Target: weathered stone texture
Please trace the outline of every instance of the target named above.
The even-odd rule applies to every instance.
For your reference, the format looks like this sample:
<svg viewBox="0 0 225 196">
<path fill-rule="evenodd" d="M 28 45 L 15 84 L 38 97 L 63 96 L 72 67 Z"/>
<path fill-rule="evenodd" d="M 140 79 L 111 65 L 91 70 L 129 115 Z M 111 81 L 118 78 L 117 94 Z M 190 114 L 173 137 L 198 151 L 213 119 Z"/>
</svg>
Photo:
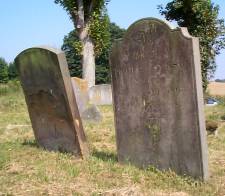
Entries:
<svg viewBox="0 0 225 196">
<path fill-rule="evenodd" d="M 208 174 L 207 146 L 206 141 L 203 108 L 203 99 L 198 39 L 190 36 L 185 28 L 172 29 L 165 23 L 157 19 L 150 18 L 141 20 L 133 24 L 128 30 L 123 40 L 114 45 L 111 57 L 113 94 L 115 118 L 118 155 L 119 161 L 124 162 L 128 161 L 140 167 L 145 167 L 152 165 L 163 170 L 171 169 L 175 171 L 179 174 L 186 174 L 198 178 L 207 179 Z"/>
<path fill-rule="evenodd" d="M 98 85 L 92 86 L 89 90 L 89 99 L 91 104 L 100 105 L 111 105 L 112 103 L 112 92 L 111 85 L 109 84 L 100 84 L 102 85 Z"/>
<path fill-rule="evenodd" d="M 55 49 L 42 47 L 28 49 L 19 54 L 15 60 L 18 69 L 21 82 L 24 92 L 27 105 L 35 136 L 36 139 L 39 145 L 49 150 L 56 150 L 70 152 L 77 155 L 84 156 L 88 156 L 88 149 L 84 133 L 83 128 L 72 87 L 71 81 L 65 56 L 63 52 Z"/>
<path fill-rule="evenodd" d="M 81 115 L 82 120 L 92 122 L 98 123 L 102 121 L 103 117 L 100 111 L 97 107 L 96 105 L 89 105 L 87 108 Z"/>
<path fill-rule="evenodd" d="M 72 77 L 71 79 L 74 93 L 76 98 L 77 103 L 80 114 L 82 114 L 88 107 L 89 102 L 88 89 L 88 84 L 86 80 L 75 77 Z"/>
</svg>

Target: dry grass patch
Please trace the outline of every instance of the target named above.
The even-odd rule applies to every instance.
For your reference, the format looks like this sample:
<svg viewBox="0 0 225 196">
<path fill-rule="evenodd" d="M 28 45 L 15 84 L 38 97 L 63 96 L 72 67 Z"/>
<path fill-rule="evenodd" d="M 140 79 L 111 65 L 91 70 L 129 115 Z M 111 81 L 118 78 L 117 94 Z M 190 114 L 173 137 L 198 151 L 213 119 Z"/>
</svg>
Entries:
<svg viewBox="0 0 225 196">
<path fill-rule="evenodd" d="M 0 96 L 0 191 L 0 195 L 96 195 L 151 195 L 162 195 L 181 196 L 194 195 L 198 196 L 213 195 L 225 195 L 225 127 L 224 123 L 220 123 L 219 133 L 217 137 L 212 135 L 208 136 L 209 150 L 210 170 L 211 176 L 208 182 L 203 183 L 187 177 L 177 176 L 173 171 L 162 172 L 152 167 L 145 170 L 140 169 L 128 164 L 121 164 L 117 163 L 116 150 L 115 133 L 112 106 L 107 106 L 99 107 L 104 117 L 102 123 L 84 123 L 86 133 L 91 151 L 91 157 L 87 160 L 82 160 L 69 154 L 54 152 L 50 152 L 38 147 L 34 139 L 24 100 L 22 93 L 10 93 Z M 206 109 L 206 113 L 207 119 L 212 119 L 220 122 L 220 115 L 225 114 L 225 106 L 210 107 Z"/>
</svg>

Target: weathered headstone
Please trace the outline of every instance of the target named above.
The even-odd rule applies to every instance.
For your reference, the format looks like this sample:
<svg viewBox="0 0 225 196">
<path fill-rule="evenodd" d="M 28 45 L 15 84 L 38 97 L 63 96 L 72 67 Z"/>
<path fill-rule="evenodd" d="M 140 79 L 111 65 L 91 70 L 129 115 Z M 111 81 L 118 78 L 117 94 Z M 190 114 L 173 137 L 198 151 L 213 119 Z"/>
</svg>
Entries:
<svg viewBox="0 0 225 196">
<path fill-rule="evenodd" d="M 28 109 L 35 137 L 39 145 L 49 150 L 68 152 L 85 157 L 88 155 L 88 149 L 86 139 L 84 133 L 83 128 L 72 87 L 71 81 L 65 56 L 62 51 L 51 48 L 38 47 L 28 49 L 19 54 L 15 60 L 16 65 L 18 69 L 21 83 L 23 88 Z"/>
<path fill-rule="evenodd" d="M 111 85 L 109 84 L 99 84 L 101 85 L 96 85 L 91 87 L 89 90 L 89 96 L 90 102 L 91 104 L 100 105 L 111 105 L 112 103 L 112 92 Z"/>
<path fill-rule="evenodd" d="M 207 179 L 208 175 L 208 169 L 207 148 L 205 132 L 205 124 L 203 110 L 203 97 L 201 75 L 199 47 L 198 39 L 190 36 L 185 28 L 172 29 L 165 23 L 157 19 L 150 18 L 143 19 L 135 23 L 128 29 L 122 41 L 115 44 L 111 56 L 113 92 L 118 156 L 119 161 L 124 162 L 128 161 L 140 167 L 145 167 L 152 165 L 163 170 L 171 169 L 180 174 L 185 174 L 202 179 Z"/>
<path fill-rule="evenodd" d="M 82 120 L 94 122 L 99 122 L 103 119 L 102 115 L 100 111 L 96 106 L 96 105 L 90 103 L 88 91 L 91 89 L 89 88 L 88 87 L 88 83 L 86 80 L 74 77 L 71 78 L 73 90 L 75 95 L 78 107 Z"/>
<path fill-rule="evenodd" d="M 72 77 L 71 80 L 73 88 L 74 93 L 76 98 L 77 103 L 80 114 L 82 114 L 87 108 L 89 104 L 88 88 L 88 84 L 86 80 L 75 77 Z"/>
</svg>

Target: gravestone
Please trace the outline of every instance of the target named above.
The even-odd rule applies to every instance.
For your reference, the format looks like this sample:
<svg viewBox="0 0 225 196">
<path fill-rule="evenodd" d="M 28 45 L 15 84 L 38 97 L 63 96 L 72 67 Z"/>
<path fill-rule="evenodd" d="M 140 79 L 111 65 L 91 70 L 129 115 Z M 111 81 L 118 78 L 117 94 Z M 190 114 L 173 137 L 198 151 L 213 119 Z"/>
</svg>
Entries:
<svg viewBox="0 0 225 196">
<path fill-rule="evenodd" d="M 73 89 L 76 99 L 78 107 L 80 114 L 81 114 L 87 109 L 89 102 L 88 89 L 88 85 L 87 81 L 76 77 L 72 77 L 71 80 Z"/>
<path fill-rule="evenodd" d="M 88 148 L 84 132 L 72 86 L 67 63 L 64 53 L 61 51 L 56 49 L 44 47 L 37 47 L 28 49 L 19 54 L 15 60 L 16 65 L 18 69 L 20 79 L 23 89 L 35 137 L 39 145 L 49 150 L 68 152 L 84 157 L 88 155 Z"/>
<path fill-rule="evenodd" d="M 88 93 L 89 89 L 88 87 L 88 83 L 86 80 L 74 77 L 72 77 L 71 80 L 73 89 L 77 103 L 80 115 L 83 121 L 99 122 L 102 121 L 103 118 L 101 113 L 99 109 L 95 106 L 97 105 L 91 104 L 89 102 L 89 97 Z"/>
<path fill-rule="evenodd" d="M 206 145 L 205 125 L 203 109 L 203 97 L 199 48 L 199 44 L 198 39 L 190 36 L 186 28 L 171 29 L 165 22 L 152 18 L 147 18 L 139 21 L 130 26 L 122 41 L 116 43 L 113 48 L 111 55 L 112 77 L 112 85 L 114 105 L 118 158 L 120 162 L 130 162 L 139 167 L 147 167 L 151 165 L 163 170 L 170 169 L 182 175 L 188 175 L 205 180 L 208 176 L 207 143 Z"/>
<path fill-rule="evenodd" d="M 100 105 L 111 105 L 112 103 L 112 92 L 111 85 L 109 84 L 99 84 L 101 85 L 96 85 L 91 87 L 89 90 L 89 96 L 90 102 L 91 104 Z"/>
</svg>

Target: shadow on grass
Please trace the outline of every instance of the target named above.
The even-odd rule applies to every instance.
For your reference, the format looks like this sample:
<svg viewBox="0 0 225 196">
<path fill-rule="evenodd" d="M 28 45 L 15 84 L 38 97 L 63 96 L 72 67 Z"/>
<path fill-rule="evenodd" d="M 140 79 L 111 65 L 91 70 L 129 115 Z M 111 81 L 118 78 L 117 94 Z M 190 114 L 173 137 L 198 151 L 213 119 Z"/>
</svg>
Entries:
<svg viewBox="0 0 225 196">
<path fill-rule="evenodd" d="M 115 153 L 103 151 L 94 150 L 92 154 L 92 156 L 93 156 L 99 159 L 100 160 L 107 162 L 118 162 L 117 155 Z M 22 143 L 22 145 L 27 146 L 34 148 L 40 148 L 40 147 L 36 141 L 37 140 L 30 139 L 32 140 L 27 139 L 29 140 L 24 140 Z M 65 149 L 61 148 L 60 148 L 56 151 L 53 152 L 59 152 L 63 154 L 72 155 L 71 153 L 66 151 Z M 47 149 L 43 148 L 43 150 L 47 150 L 48 151 Z"/>
<path fill-rule="evenodd" d="M 110 162 L 118 162 L 117 155 L 113 153 L 109 152 L 100 151 L 96 150 L 94 150 L 92 154 L 92 156 L 93 156 L 103 161 Z"/>
<path fill-rule="evenodd" d="M 62 154 L 68 155 L 72 156 L 70 155 L 74 155 L 72 153 L 67 151 L 67 150 L 62 147 L 59 146 L 57 150 L 51 150 L 42 146 L 39 146 L 36 140 L 31 139 L 31 140 L 28 139 L 27 141 L 27 139 L 23 141 L 22 144 L 22 145 L 34 148 L 38 148 L 45 151 L 52 152 L 58 152 Z"/>
<path fill-rule="evenodd" d="M 22 145 L 27 146 L 38 148 L 39 148 L 39 146 L 37 142 L 35 141 L 37 140 L 24 140 L 22 143 Z"/>
</svg>

